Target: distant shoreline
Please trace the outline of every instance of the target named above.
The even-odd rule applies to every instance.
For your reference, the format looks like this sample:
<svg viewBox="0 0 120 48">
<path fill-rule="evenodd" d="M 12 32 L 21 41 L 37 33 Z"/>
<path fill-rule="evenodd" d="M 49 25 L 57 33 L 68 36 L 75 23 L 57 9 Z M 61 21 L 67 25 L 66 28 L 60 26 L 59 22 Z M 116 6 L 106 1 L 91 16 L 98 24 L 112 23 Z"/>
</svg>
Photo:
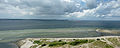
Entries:
<svg viewBox="0 0 120 48">
<path fill-rule="evenodd" d="M 47 21 L 120 21 L 120 20 L 74 20 L 62 19 L 0 19 L 1 20 L 34 20 Z"/>
</svg>

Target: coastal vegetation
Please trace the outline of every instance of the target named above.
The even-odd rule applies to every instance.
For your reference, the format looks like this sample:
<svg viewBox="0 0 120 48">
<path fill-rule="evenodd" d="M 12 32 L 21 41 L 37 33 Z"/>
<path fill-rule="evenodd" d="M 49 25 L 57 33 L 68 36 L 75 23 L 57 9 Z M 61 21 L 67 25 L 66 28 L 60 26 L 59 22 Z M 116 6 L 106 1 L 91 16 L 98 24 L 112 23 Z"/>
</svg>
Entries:
<svg viewBox="0 0 120 48">
<path fill-rule="evenodd" d="M 97 48 L 101 47 L 102 48 L 114 48 L 114 47 L 110 45 L 105 42 L 99 40 L 94 42 L 91 44 Z"/>
<path fill-rule="evenodd" d="M 119 46 L 120 48 L 120 39 L 116 38 L 107 38 L 109 42 L 110 41 L 111 42 L 113 46 Z"/>
<path fill-rule="evenodd" d="M 40 45 L 43 43 L 38 40 L 37 40 L 32 43 Z"/>
<path fill-rule="evenodd" d="M 91 40 L 85 39 L 78 39 L 68 42 L 63 41 L 61 40 L 57 41 L 49 42 L 44 42 L 44 38 L 43 41 L 36 40 L 32 43 L 35 44 L 37 44 L 42 46 L 46 46 L 48 44 L 48 46 L 51 47 L 64 46 L 62 45 L 68 44 L 74 46 L 87 43 L 90 43 L 96 40 L 90 39 Z M 46 44 L 44 43 L 48 43 L 47 44 Z"/>
<path fill-rule="evenodd" d="M 29 48 L 35 48 L 39 45 L 34 45 Z"/>
<path fill-rule="evenodd" d="M 77 45 L 81 44 L 88 43 L 88 40 L 86 39 L 82 40 L 84 39 L 79 40 L 81 39 L 77 39 L 77 40 L 70 42 L 69 43 L 69 44 L 74 46 Z"/>
<path fill-rule="evenodd" d="M 82 38 L 78 39 L 79 38 L 72 39 L 74 38 L 68 39 L 70 38 L 66 39 L 63 38 L 61 39 L 62 38 L 58 39 L 60 38 L 56 39 L 52 38 L 48 39 L 38 39 L 36 40 L 32 39 L 28 39 L 29 41 L 33 43 L 34 44 L 30 44 L 32 45 L 28 48 L 65 48 L 65 47 L 69 48 L 73 47 L 71 48 L 113 48 L 118 47 L 119 48 L 120 47 L 120 43 L 119 39 L 120 41 L 120 37 L 101 37 L 97 38 L 90 38 L 80 39 Z"/>
<path fill-rule="evenodd" d="M 63 46 L 64 45 L 68 43 L 66 42 L 62 42 L 64 41 L 58 42 L 60 41 L 56 41 L 49 43 L 49 47 L 59 46 Z"/>
</svg>

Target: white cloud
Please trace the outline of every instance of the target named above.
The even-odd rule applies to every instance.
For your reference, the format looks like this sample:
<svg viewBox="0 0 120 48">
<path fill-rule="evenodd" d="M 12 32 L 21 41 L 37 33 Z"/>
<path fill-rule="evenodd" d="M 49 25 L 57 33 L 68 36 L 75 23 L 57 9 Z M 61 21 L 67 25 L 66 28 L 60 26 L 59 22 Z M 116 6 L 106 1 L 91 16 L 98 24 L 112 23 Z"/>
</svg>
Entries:
<svg viewBox="0 0 120 48">
<path fill-rule="evenodd" d="M 7 0 L 3 0 L 7 3 L 9 1 Z"/>
<path fill-rule="evenodd" d="M 83 12 L 74 12 L 69 14 L 69 16 L 71 16 L 79 18 L 86 16 L 92 16 L 94 14 L 94 10 L 83 10 Z"/>
<path fill-rule="evenodd" d="M 29 15 L 34 15 L 34 13 L 33 12 L 29 12 Z"/>
<path fill-rule="evenodd" d="M 120 1 L 113 1 L 115 0 L 105 3 L 100 3 L 99 6 L 98 4 L 96 8 L 90 9 L 86 9 L 80 12 L 81 11 L 77 12 L 74 12 L 67 15 L 72 17 L 73 17 L 73 16 L 77 18 L 89 18 L 93 19 L 96 18 L 100 18 L 105 19 L 111 17 L 112 15 L 112 17 L 116 16 L 114 17 L 118 16 L 116 17 L 120 16 L 120 3 L 119 5 Z M 112 18 L 110 18 L 110 19 L 111 19 Z"/>
<path fill-rule="evenodd" d="M 81 0 L 81 1 L 86 3 L 86 0 Z"/>
<path fill-rule="evenodd" d="M 80 2 L 80 0 L 4 0 L 0 0 L 0 15 L 1 13 L 0 18 L 6 17 L 4 18 L 10 18 L 10 16 L 16 16 L 12 18 L 14 18 L 18 17 L 19 18 L 53 18 L 53 17 L 57 19 L 60 18 L 65 18 L 69 19 L 74 18 L 80 19 L 78 18 L 82 19 L 81 18 L 87 19 L 85 18 L 89 19 L 88 18 L 94 19 L 97 18 L 101 18 L 105 19 L 106 18 L 120 16 L 120 0 L 113 0 L 106 2 L 102 0 L 103 1 L 99 0 L 102 2 L 100 2 L 97 0 L 81 0 L 83 2 Z"/>
<path fill-rule="evenodd" d="M 71 0 L 62 0 L 69 3 L 71 2 L 75 2 Z"/>
</svg>

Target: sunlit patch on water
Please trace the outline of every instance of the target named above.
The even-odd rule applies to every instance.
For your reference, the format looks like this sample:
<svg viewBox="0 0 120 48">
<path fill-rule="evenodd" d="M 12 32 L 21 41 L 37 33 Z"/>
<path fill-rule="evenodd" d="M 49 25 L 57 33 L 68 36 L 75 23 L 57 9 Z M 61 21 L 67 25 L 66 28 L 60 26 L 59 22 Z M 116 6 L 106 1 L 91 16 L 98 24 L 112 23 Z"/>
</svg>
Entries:
<svg viewBox="0 0 120 48">
<path fill-rule="evenodd" d="M 25 38 L 76 38 L 89 37 L 93 37 L 102 36 L 100 35 L 105 36 L 103 35 L 107 36 L 105 35 L 111 35 L 113 34 L 102 33 L 96 32 L 96 28 L 60 28 L 56 29 L 33 29 L 19 30 L 12 30 L 4 31 L 0 31 L 0 42 L 7 42 L 14 41 Z"/>
<path fill-rule="evenodd" d="M 96 33 L 94 28 L 60 28 L 58 29 L 33 29 L 19 30 L 12 30 L 4 31 L 0 31 L 0 35 L 1 41 L 0 42 L 5 41 L 3 42 L 8 41 L 10 41 L 19 39 L 24 38 L 34 37 L 38 37 L 45 38 L 43 37 L 48 38 L 65 38 L 70 37 L 68 38 L 72 38 L 76 37 L 74 38 L 83 37 L 88 37 L 92 36 L 96 36 L 100 35 Z"/>
</svg>

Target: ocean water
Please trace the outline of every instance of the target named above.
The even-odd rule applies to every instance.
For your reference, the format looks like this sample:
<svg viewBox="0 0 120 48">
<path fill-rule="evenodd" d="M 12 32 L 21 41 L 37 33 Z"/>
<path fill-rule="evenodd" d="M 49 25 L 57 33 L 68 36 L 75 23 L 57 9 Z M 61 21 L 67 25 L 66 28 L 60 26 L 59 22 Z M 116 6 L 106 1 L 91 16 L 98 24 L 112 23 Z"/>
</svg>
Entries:
<svg viewBox="0 0 120 48">
<path fill-rule="evenodd" d="M 59 20 L 14 20 L 16 19 L 12 20 L 8 19 L 10 20 L 0 20 L 0 48 L 16 48 L 18 47 L 14 44 L 13 43 L 18 40 L 20 39 L 29 38 L 73 38 L 88 37 L 92 37 L 103 36 L 116 35 L 120 35 L 120 34 L 116 34 L 100 33 L 96 32 L 96 29 L 100 28 L 105 29 L 114 29 L 119 30 L 120 28 L 120 21 L 87 21 L 83 20 L 79 21 L 75 21 Z"/>
</svg>

